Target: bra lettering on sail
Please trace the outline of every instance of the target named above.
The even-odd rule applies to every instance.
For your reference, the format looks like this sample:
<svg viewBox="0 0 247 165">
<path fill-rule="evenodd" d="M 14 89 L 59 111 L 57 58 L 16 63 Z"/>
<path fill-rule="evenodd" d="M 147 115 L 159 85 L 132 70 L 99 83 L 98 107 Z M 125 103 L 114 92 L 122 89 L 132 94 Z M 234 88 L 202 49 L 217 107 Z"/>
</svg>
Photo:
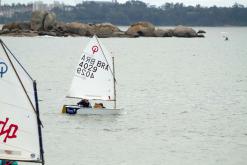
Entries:
<svg viewBox="0 0 247 165">
<path fill-rule="evenodd" d="M 18 125 L 12 124 L 10 124 L 8 128 L 4 128 L 7 127 L 7 124 L 9 120 L 9 118 L 6 118 L 5 123 L 4 121 L 0 121 L 0 126 L 2 126 L 0 132 L 0 137 L 3 135 L 5 135 L 4 140 L 3 142 L 6 143 L 8 138 L 10 139 L 12 138 L 16 138 L 16 136 L 17 138 L 16 133 L 18 129 Z"/>
<path fill-rule="evenodd" d="M 6 72 L 7 74 L 8 69 L 8 65 L 7 67 L 6 63 L 2 62 L 0 62 L 0 77 L 1 79 Z"/>
</svg>

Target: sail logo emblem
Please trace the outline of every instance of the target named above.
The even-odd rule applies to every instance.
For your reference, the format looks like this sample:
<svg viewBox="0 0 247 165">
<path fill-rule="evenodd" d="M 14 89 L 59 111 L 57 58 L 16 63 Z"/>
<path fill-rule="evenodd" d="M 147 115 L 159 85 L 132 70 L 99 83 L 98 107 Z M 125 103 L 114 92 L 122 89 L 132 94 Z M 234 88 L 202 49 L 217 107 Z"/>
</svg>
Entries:
<svg viewBox="0 0 247 165">
<path fill-rule="evenodd" d="M 0 61 L 0 77 L 1 79 L 6 72 L 7 74 L 8 68 L 8 67 L 6 63 Z"/>
<path fill-rule="evenodd" d="M 10 124 L 7 128 L 7 126 L 9 119 L 10 118 L 8 118 L 7 117 L 5 121 L 1 121 L 0 119 L 0 137 L 3 136 L 4 136 L 4 138 L 3 142 L 5 143 L 7 142 L 7 138 L 8 139 L 16 138 L 17 137 L 16 133 L 18 129 L 18 125 L 12 124 Z"/>
<path fill-rule="evenodd" d="M 92 47 L 92 50 L 93 54 L 97 52 L 98 52 L 99 49 L 98 46 L 96 46 L 96 45 Z"/>
</svg>

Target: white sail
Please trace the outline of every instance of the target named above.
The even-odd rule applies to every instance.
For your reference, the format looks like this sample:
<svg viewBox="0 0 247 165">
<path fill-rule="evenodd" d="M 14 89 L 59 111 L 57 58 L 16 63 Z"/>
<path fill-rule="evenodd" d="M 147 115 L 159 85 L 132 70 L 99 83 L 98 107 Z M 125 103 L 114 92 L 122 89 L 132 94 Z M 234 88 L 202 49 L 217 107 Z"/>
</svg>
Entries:
<svg viewBox="0 0 247 165">
<path fill-rule="evenodd" d="M 74 77 L 71 86 L 69 93 L 67 97 L 82 98 L 88 99 L 111 100 L 115 100 L 114 91 L 114 84 L 113 65 L 113 60 L 111 54 L 107 50 L 100 42 L 96 36 L 94 36 L 86 47 L 83 51 L 82 55 L 79 61 L 76 65 Z"/>
<path fill-rule="evenodd" d="M 41 160 L 40 147 L 38 125 L 35 107 L 33 84 L 33 81 L 21 66 L 2 43 L 0 45 L 0 159 L 15 160 L 29 161 L 40 162 Z"/>
</svg>

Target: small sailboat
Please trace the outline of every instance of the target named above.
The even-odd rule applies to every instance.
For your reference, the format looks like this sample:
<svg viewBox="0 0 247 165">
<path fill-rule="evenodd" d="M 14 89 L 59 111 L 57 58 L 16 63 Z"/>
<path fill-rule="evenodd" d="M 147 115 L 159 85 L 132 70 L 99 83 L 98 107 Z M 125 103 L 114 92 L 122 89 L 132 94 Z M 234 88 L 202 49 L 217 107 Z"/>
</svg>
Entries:
<svg viewBox="0 0 247 165">
<path fill-rule="evenodd" d="M 27 162 L 40 163 L 44 164 L 44 160 L 41 128 L 42 124 L 39 117 L 39 110 L 37 88 L 36 83 L 9 49 L 4 42 L 0 38 L 0 160 L 3 162 L 9 161 L 7 162 L 18 161 Z"/>
<path fill-rule="evenodd" d="M 62 111 L 64 113 L 92 115 L 90 114 L 99 115 L 120 114 L 122 111 L 122 109 L 116 109 L 116 84 L 114 64 L 114 59 L 108 51 L 95 35 L 93 36 L 86 47 L 83 51 L 82 55 L 79 61 L 76 65 L 74 76 L 67 98 L 74 98 L 91 100 L 110 101 L 114 102 L 113 108 L 103 108 L 105 107 L 98 108 L 93 106 L 91 107 L 82 107 L 78 105 L 64 105 Z"/>
<path fill-rule="evenodd" d="M 227 32 L 221 32 L 222 36 L 225 41 L 228 41 L 229 40 L 229 36 Z"/>
</svg>

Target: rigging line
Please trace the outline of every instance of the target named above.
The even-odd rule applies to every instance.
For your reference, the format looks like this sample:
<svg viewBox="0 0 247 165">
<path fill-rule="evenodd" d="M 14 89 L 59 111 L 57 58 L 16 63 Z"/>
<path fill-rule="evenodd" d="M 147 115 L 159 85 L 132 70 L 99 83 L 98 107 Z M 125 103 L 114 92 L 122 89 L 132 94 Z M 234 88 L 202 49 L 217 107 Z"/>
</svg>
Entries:
<svg viewBox="0 0 247 165">
<path fill-rule="evenodd" d="M 23 84 L 23 83 L 20 78 L 11 60 L 3 44 L 3 42 L 1 42 L 1 44 L 4 50 L 5 54 L 7 57 L 16 75 L 18 80 L 19 81 L 21 85 L 23 90 L 24 90 L 24 94 L 25 92 L 27 99 L 28 97 L 28 100 L 32 107 L 34 112 L 35 112 L 36 116 L 37 114 L 37 113 L 33 104 Z"/>
<path fill-rule="evenodd" d="M 95 37 L 103 54 L 104 57 L 108 65 L 110 66 L 108 61 L 103 50 L 103 48 L 102 48 L 100 43 L 96 35 L 95 36 Z M 116 82 L 117 82 L 115 78 L 115 76 L 111 68 L 112 67 L 109 67 L 115 83 Z"/>
<path fill-rule="evenodd" d="M 7 46 L 1 39 L 0 41 L 6 48 L 14 58 L 16 61 L 21 67 L 31 80 L 33 81 L 33 78 L 31 76 L 23 66 L 16 57 Z"/>
</svg>

